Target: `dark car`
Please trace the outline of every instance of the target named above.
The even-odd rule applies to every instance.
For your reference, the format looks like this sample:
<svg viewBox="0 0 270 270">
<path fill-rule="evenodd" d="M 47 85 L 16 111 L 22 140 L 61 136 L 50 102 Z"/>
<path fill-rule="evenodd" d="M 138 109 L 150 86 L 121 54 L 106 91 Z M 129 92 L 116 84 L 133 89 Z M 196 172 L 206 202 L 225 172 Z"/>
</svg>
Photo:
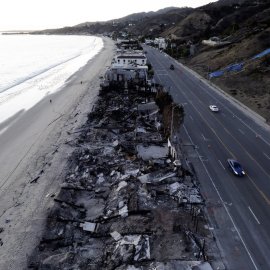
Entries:
<svg viewBox="0 0 270 270">
<path fill-rule="evenodd" d="M 172 70 L 174 70 L 174 65 L 172 63 L 170 66 L 171 71 Z"/>
<path fill-rule="evenodd" d="M 233 173 L 235 175 L 240 176 L 244 176 L 245 174 L 245 172 L 242 167 L 240 163 L 237 161 L 233 159 L 228 159 L 227 161 L 230 169 Z"/>
</svg>

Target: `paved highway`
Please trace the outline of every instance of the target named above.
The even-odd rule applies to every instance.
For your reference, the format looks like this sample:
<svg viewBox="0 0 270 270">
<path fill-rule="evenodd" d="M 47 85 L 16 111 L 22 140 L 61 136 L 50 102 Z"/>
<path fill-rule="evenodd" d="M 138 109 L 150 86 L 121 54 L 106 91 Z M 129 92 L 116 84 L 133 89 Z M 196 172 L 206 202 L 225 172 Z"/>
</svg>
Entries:
<svg viewBox="0 0 270 270">
<path fill-rule="evenodd" d="M 147 57 L 154 68 L 156 81 L 169 89 L 176 103 L 183 104 L 185 111 L 185 120 L 181 132 L 181 138 L 183 145 L 194 145 L 193 150 L 187 150 L 190 160 L 194 165 L 200 181 L 203 194 L 206 198 L 207 202 L 208 215 L 214 229 L 214 233 L 218 240 L 217 244 L 221 251 L 221 257 L 227 269 L 261 269 L 270 270 L 270 130 L 260 118 L 237 103 L 232 101 L 228 96 L 221 94 L 206 82 L 165 54 L 145 45 L 144 49 L 147 51 Z M 244 178 L 235 177 L 228 168 L 227 163 L 228 158 L 237 159 L 242 165 L 247 174 Z M 216 105 L 221 109 L 218 113 L 211 112 L 209 107 L 212 103 Z M 175 65 L 175 70 L 169 70 L 171 63 Z"/>
</svg>

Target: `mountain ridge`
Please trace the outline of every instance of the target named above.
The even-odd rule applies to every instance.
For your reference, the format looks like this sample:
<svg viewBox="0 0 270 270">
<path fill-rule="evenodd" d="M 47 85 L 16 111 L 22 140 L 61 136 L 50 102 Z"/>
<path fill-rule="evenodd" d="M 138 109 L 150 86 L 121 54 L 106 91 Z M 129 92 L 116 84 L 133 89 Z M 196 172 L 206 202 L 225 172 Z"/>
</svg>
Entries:
<svg viewBox="0 0 270 270">
<path fill-rule="evenodd" d="M 155 12 L 131 14 L 122 18 L 105 22 L 88 22 L 71 27 L 41 31 L 35 34 L 81 34 L 92 35 L 105 34 L 115 38 L 119 37 L 126 38 L 137 38 L 141 41 L 158 37 L 165 37 L 168 43 L 166 53 L 184 63 L 208 79 L 208 73 L 221 69 L 229 65 L 243 61 L 265 50 L 270 48 L 270 0 L 220 0 L 197 8 L 176 8 L 172 7 Z M 270 121 L 270 56 L 267 55 L 257 60 L 256 64 L 246 66 L 244 70 L 235 74 L 227 74 L 220 78 L 214 78 L 213 81 L 223 89 Z M 207 46 L 201 42 L 214 37 L 226 45 L 215 47 Z"/>
</svg>

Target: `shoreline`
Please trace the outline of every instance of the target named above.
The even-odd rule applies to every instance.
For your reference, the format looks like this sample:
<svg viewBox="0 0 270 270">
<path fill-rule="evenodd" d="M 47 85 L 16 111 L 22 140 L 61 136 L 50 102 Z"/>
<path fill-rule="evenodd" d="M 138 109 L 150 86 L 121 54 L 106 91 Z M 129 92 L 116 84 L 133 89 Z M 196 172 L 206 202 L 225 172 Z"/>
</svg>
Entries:
<svg viewBox="0 0 270 270">
<path fill-rule="evenodd" d="M 101 51 L 74 74 L 70 78 L 60 91 L 45 98 L 21 117 L 4 133 L 0 135 L 0 145 L 1 149 L 0 160 L 2 169 L 0 173 L 0 197 L 1 202 L 0 211 L 1 215 L 0 226 L 3 230 L 0 234 L 2 245 L 0 249 L 0 269 L 22 269 L 26 267 L 27 257 L 31 253 L 42 234 L 46 217 L 53 200 L 53 194 L 59 189 L 62 173 L 65 169 L 67 158 L 72 150 L 68 143 L 73 137 L 72 133 L 86 121 L 87 116 L 96 100 L 99 89 L 99 77 L 103 72 L 112 59 L 114 51 L 114 45 L 111 40 L 103 38 L 104 46 Z"/>
<path fill-rule="evenodd" d="M 102 38 L 93 36 L 85 37 L 55 37 L 45 38 L 40 36 L 35 39 L 28 39 L 27 37 L 21 40 L 24 45 L 29 51 L 23 59 L 17 63 L 16 53 L 14 59 L 9 60 L 1 55 L 0 57 L 7 62 L 6 68 L 1 68 L 0 73 L 4 75 L 0 88 L 0 128 L 8 128 L 10 122 L 15 120 L 18 113 L 23 114 L 35 106 L 46 97 L 55 93 L 63 89 L 73 75 L 86 65 L 91 59 L 101 51 L 104 46 Z M 28 48 L 32 41 L 38 45 L 43 41 L 48 41 L 48 48 L 37 46 L 33 50 L 33 55 L 31 55 L 31 49 Z M 9 45 L 17 40 L 7 39 L 3 45 Z M 56 51 L 51 53 L 51 46 L 57 44 Z M 72 43 L 63 47 L 65 41 L 69 41 Z M 11 49 L 6 51 L 12 53 L 15 49 L 11 45 Z M 34 59 L 36 54 L 39 54 L 38 61 Z M 78 42 L 78 49 L 73 48 Z M 71 50 L 78 52 L 74 55 Z M 84 44 L 88 47 L 82 48 Z M 63 51 L 63 55 L 58 53 Z M 1 129 L 0 133 L 4 133 Z M 45 53 L 46 57 L 43 55 Z"/>
</svg>

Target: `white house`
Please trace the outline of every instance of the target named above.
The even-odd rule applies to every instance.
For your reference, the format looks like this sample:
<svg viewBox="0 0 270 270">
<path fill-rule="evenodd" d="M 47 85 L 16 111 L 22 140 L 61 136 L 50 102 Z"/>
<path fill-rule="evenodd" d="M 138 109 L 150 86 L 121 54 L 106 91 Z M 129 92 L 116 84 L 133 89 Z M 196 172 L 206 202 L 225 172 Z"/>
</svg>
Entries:
<svg viewBox="0 0 270 270">
<path fill-rule="evenodd" d="M 158 48 L 161 49 L 165 49 L 167 48 L 167 44 L 165 38 L 164 38 L 158 37 L 160 38 L 155 38 L 154 43 L 154 44 L 158 45 Z"/>
<path fill-rule="evenodd" d="M 119 44 L 123 43 L 124 42 L 129 42 L 129 39 L 125 39 L 117 38 L 117 39 L 116 43 Z"/>
<path fill-rule="evenodd" d="M 150 45 L 154 43 L 154 41 L 150 39 L 145 39 L 145 43 L 146 45 Z"/>
<path fill-rule="evenodd" d="M 146 66 L 147 59 L 145 55 L 146 54 L 138 53 L 129 53 L 125 54 L 120 54 L 115 56 L 113 62 L 113 66 L 116 67 L 123 67 L 131 65 L 136 66 Z"/>
<path fill-rule="evenodd" d="M 148 66 L 146 65 L 147 59 L 144 53 L 140 53 L 133 52 L 128 53 L 124 53 L 114 56 L 111 67 L 107 70 L 104 76 L 101 81 L 101 87 L 105 88 L 115 84 L 128 83 L 147 84 L 147 76 Z"/>
</svg>

